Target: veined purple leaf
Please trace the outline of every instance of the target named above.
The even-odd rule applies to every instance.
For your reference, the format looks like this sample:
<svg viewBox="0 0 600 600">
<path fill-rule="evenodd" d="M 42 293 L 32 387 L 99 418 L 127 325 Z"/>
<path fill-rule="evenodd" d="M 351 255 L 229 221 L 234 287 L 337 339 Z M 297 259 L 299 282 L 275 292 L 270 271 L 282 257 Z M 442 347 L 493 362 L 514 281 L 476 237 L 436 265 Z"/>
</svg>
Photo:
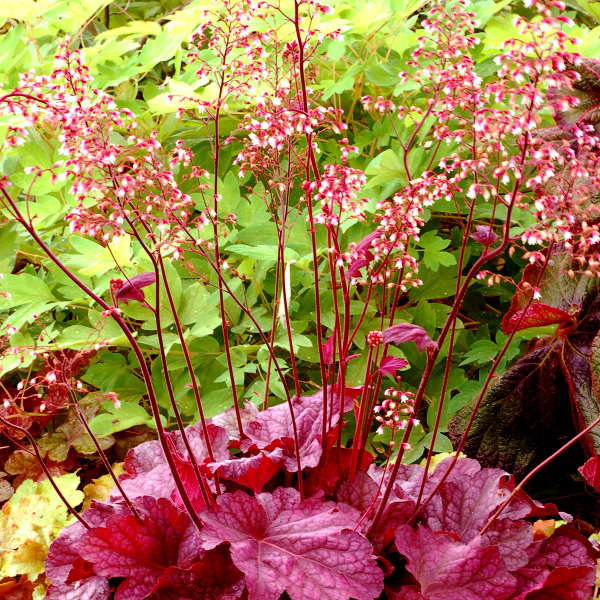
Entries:
<svg viewBox="0 0 600 600">
<path fill-rule="evenodd" d="M 427 348 L 436 346 L 436 342 L 432 340 L 424 328 L 410 323 L 401 323 L 387 328 L 383 332 L 383 341 L 385 344 L 394 343 L 402 343 L 414 341 L 419 351 L 423 351 Z"/>
<path fill-rule="evenodd" d="M 408 570 L 420 584 L 422 596 L 428 600 L 479 600 L 486 598 L 493 600 L 511 600 L 516 589 L 516 578 L 509 573 L 497 547 L 484 545 L 481 537 L 476 537 L 468 545 L 457 541 L 444 532 L 437 533 L 420 524 L 416 532 L 410 525 L 400 525 L 396 532 L 396 547 L 400 554 L 406 557 Z"/>
<path fill-rule="evenodd" d="M 247 437 L 241 444 L 241 450 L 246 451 L 254 447 L 260 450 L 271 450 L 277 447 L 283 448 L 285 470 L 289 472 L 297 472 L 298 467 L 294 450 L 293 431 L 289 405 L 284 403 L 269 408 L 258 413 L 256 419 L 248 424 L 244 431 Z M 296 423 L 302 468 L 313 468 L 318 465 L 322 451 L 321 435 L 322 429 L 323 393 L 320 391 L 313 395 L 309 396 L 294 397 L 292 402 Z M 331 387 L 328 396 L 332 428 L 336 425 L 339 419 L 338 400 L 339 396 L 333 393 Z M 354 389 L 346 388 L 344 399 L 344 412 L 353 409 Z"/>
<path fill-rule="evenodd" d="M 219 462 L 209 463 L 205 466 L 213 473 L 217 474 L 222 478 L 233 481 L 250 489 L 255 493 L 259 493 L 267 482 L 277 473 L 283 468 L 283 452 L 280 447 L 270 451 L 261 451 L 259 454 L 247 457 L 238 457 Z"/>
<path fill-rule="evenodd" d="M 202 512 L 200 516 L 205 526 L 200 533 L 205 550 L 226 542 L 231 545 L 232 563 L 245 574 L 249 600 L 277 600 L 286 591 L 292 600 L 371 600 L 378 596 L 383 586 L 383 574 L 375 561 L 370 543 L 361 535 L 350 530 L 356 522 L 358 511 L 339 510 L 335 503 L 325 501 L 319 496 L 301 501 L 298 491 L 288 488 L 279 488 L 272 494 L 260 494 L 254 498 L 240 491 L 219 496 L 216 505 Z"/>
<path fill-rule="evenodd" d="M 125 462 L 125 473 L 120 476 L 120 482 L 127 495 L 131 498 L 141 496 L 152 496 L 156 498 L 169 498 L 181 506 L 182 502 L 170 469 L 159 441 L 153 440 L 138 445 L 128 452 Z M 201 491 L 196 478 L 190 458 L 179 431 L 167 432 L 167 438 L 181 478 L 194 506 L 199 510 L 204 507 Z M 231 456 L 228 450 L 229 437 L 224 429 L 210 423 L 207 428 L 215 461 L 229 460 Z M 186 428 L 187 437 L 198 464 L 206 462 L 209 458 L 201 423 Z M 120 501 L 120 496 L 116 491 L 110 499 Z"/>
<path fill-rule="evenodd" d="M 200 559 L 202 554 L 197 530 L 187 513 L 183 512 L 168 500 L 161 498 L 144 497 L 137 500 L 136 505 L 140 508 L 141 522 L 130 514 L 114 516 L 108 519 L 105 526 L 92 528 L 84 533 L 79 551 L 82 557 L 93 565 L 95 573 L 108 577 L 121 577 L 125 580 L 120 583 L 115 594 L 115 600 L 143 600 L 150 595 L 168 567 L 173 566 L 186 567 Z"/>
<path fill-rule="evenodd" d="M 121 301 L 127 305 L 129 300 L 136 300 L 142 302 L 145 300 L 142 288 L 152 284 L 156 282 L 156 276 L 154 272 L 147 272 L 135 276 L 124 282 L 124 283 L 114 294 L 116 301 Z"/>
</svg>

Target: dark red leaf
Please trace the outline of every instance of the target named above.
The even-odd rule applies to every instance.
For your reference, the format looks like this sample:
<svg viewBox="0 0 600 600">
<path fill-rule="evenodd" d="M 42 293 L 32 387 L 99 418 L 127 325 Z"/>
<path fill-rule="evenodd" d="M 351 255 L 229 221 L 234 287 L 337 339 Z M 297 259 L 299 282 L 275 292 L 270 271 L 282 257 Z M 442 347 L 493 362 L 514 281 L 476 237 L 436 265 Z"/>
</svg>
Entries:
<svg viewBox="0 0 600 600">
<path fill-rule="evenodd" d="M 276 448 L 269 452 L 262 451 L 258 454 L 253 456 L 245 457 L 232 458 L 228 460 L 214 463 L 208 463 L 207 466 L 212 472 L 217 474 L 222 478 L 235 482 L 250 489 L 255 493 L 259 493 L 267 482 L 271 480 L 277 472 L 281 470 L 283 466 L 283 452 L 280 448 Z"/>
<path fill-rule="evenodd" d="M 579 566 L 581 567 L 560 567 L 550 572 L 541 589 L 530 592 L 525 596 L 526 600 L 589 600 L 592 596 L 595 577 L 595 569 L 591 567 Z"/>
<path fill-rule="evenodd" d="M 168 500 L 161 498 L 144 497 L 137 499 L 136 505 L 140 510 L 142 517 L 140 522 L 131 514 L 113 516 L 108 519 L 105 526 L 92 528 L 83 534 L 79 550 L 80 555 L 92 564 L 96 573 L 111 578 L 125 578 L 119 585 L 115 594 L 115 600 L 144 600 L 153 590 L 168 566 L 186 566 L 198 559 L 201 552 L 198 533 L 189 516 L 180 510 Z"/>
<path fill-rule="evenodd" d="M 250 600 L 277 600 L 286 591 L 292 600 L 364 600 L 377 598 L 383 586 L 383 573 L 374 560 L 370 543 L 363 536 L 350 530 L 356 522 L 357 513 L 339 509 L 337 505 L 317 497 L 301 501 L 297 490 L 279 488 L 272 494 L 260 494 L 254 498 L 240 491 L 220 496 L 214 506 L 202 512 L 201 518 L 205 526 L 201 533 L 204 548 L 210 549 L 224 542 L 231 543 L 231 556 L 234 563 L 245 575 Z"/>
<path fill-rule="evenodd" d="M 561 343 L 539 348 L 525 355 L 492 384 L 481 402 L 467 439 L 464 451 L 467 455 L 476 459 L 485 467 L 498 467 L 510 472 L 519 480 L 532 468 L 560 447 L 570 435 L 569 424 L 571 420 L 568 388 L 560 365 Z M 458 443 L 472 414 L 473 402 L 461 409 L 449 425 L 449 435 L 454 445 Z"/>
<path fill-rule="evenodd" d="M 563 326 L 573 321 L 573 317 L 568 313 L 560 309 L 538 302 L 533 302 L 527 308 L 508 313 L 503 317 L 502 324 L 502 329 L 504 333 L 508 335 L 514 331 L 520 331 L 529 328 L 555 324 L 559 324 Z"/>
<path fill-rule="evenodd" d="M 407 558 L 407 568 L 421 585 L 420 591 L 427 600 L 481 600 L 485 598 L 492 600 L 508 600 L 512 598 L 516 588 L 516 578 L 509 573 L 497 547 L 491 546 L 484 546 L 480 537 L 476 537 L 468 544 L 461 543 L 444 533 L 436 533 L 427 527 L 420 525 L 416 532 L 410 525 L 400 525 L 396 532 L 396 546 L 399 553 Z"/>
<path fill-rule="evenodd" d="M 595 287 L 594 278 L 581 275 L 570 277 L 569 273 L 572 257 L 561 245 L 556 245 L 550 256 L 541 258 L 526 266 L 523 272 L 522 280 L 518 285 L 509 310 L 503 317 L 502 326 L 503 331 L 510 331 L 508 326 L 509 322 L 515 323 L 513 316 L 526 308 L 531 302 L 536 300 L 533 293 L 537 290 L 542 304 L 569 313 L 570 318 L 577 315 L 577 310 L 583 306 L 584 300 Z M 564 318 L 564 314 L 556 313 L 556 319 Z M 557 320 L 552 323 L 562 322 Z"/>
<path fill-rule="evenodd" d="M 563 525 L 550 537 L 542 541 L 535 542 L 529 549 L 530 559 L 529 563 L 515 572 L 518 582 L 518 589 L 520 593 L 515 600 L 530 599 L 529 592 L 540 590 L 544 589 L 551 573 L 559 568 L 578 569 L 583 567 L 584 571 L 578 572 L 572 571 L 570 575 L 571 579 L 579 579 L 579 590 L 585 590 L 588 596 L 582 596 L 585 600 L 589 597 L 593 585 L 596 561 L 594 553 L 589 542 L 569 525 Z M 560 600 L 581 600 L 580 596 L 567 596 Z M 562 578 L 557 576 L 549 581 L 555 584 Z"/>
<path fill-rule="evenodd" d="M 161 576 L 156 585 L 151 600 L 235 600 L 241 595 L 245 587 L 245 582 L 242 574 L 232 563 L 228 547 L 223 544 L 205 553 L 200 561 L 193 563 L 189 568 L 168 567 Z"/>
<path fill-rule="evenodd" d="M 579 473 L 582 475 L 586 483 L 597 491 L 600 491 L 600 456 L 593 456 L 585 462 L 582 466 L 578 468 Z"/>
<path fill-rule="evenodd" d="M 121 287 L 117 289 L 114 295 L 116 302 L 121 301 L 127 305 L 129 300 L 134 300 L 142 302 L 145 300 L 142 288 L 152 284 L 156 282 L 156 276 L 154 272 L 148 272 L 137 275 L 123 283 Z"/>
<path fill-rule="evenodd" d="M 414 341 L 419 351 L 423 351 L 427 348 L 436 346 L 436 342 L 431 339 L 426 331 L 420 326 L 408 323 L 401 323 L 387 328 L 383 332 L 383 341 L 385 344 L 394 343 L 402 343 Z"/>
<path fill-rule="evenodd" d="M 289 405 L 284 403 L 269 408 L 259 413 L 254 421 L 250 422 L 245 429 L 246 439 L 242 441 L 241 448 L 246 451 L 253 447 L 270 450 L 280 446 L 283 450 L 285 469 L 289 472 L 297 472 L 298 468 L 294 450 L 293 431 Z M 322 451 L 321 437 L 322 433 L 323 393 L 320 391 L 311 396 L 295 397 L 292 402 L 296 423 L 302 469 L 317 467 Z M 337 424 L 339 417 L 339 395 L 328 393 L 330 421 L 332 428 Z M 352 410 L 353 406 L 354 389 L 346 388 L 344 396 L 344 411 Z"/>
</svg>

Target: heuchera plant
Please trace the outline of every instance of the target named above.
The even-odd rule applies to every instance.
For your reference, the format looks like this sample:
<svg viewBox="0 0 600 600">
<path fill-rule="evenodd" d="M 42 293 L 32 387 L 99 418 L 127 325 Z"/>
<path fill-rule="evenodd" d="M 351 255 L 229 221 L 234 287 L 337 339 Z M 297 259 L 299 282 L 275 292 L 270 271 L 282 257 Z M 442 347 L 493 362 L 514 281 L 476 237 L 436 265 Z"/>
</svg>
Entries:
<svg viewBox="0 0 600 600">
<path fill-rule="evenodd" d="M 399 79 L 414 82 L 420 91 L 398 108 L 391 100 L 362 98 L 363 110 L 395 115 L 412 128 L 400 141 L 407 186 L 378 204 L 370 233 L 349 247 L 343 243 L 345 227 L 366 218 L 366 202 L 358 197 L 366 176 L 349 164 L 355 148 L 349 143 L 341 109 L 320 106 L 311 86 L 320 42 L 341 32 L 319 33 L 316 24 L 330 9 L 314 0 L 294 0 L 291 10 L 259 0 L 227 0 L 203 14 L 203 22 L 189 43 L 187 60 L 215 93 L 186 98 L 179 118 L 196 119 L 212 139 L 212 164 L 200 165 L 181 139 L 167 149 L 109 96 L 95 89 L 79 52 L 65 39 L 50 75 L 22 74 L 18 88 L 0 97 L 0 110 L 15 118 L 5 144 L 18 147 L 34 129 L 57 134 L 65 160 L 49 169 L 53 177 L 70 178 L 76 204 L 67 217 L 72 235 L 90 236 L 105 246 L 126 235 L 144 252 L 151 269 L 137 274 L 122 271 L 103 296 L 77 276 L 36 230 L 34 199 L 13 197 L 9 178 L 0 179 L 3 208 L 31 236 L 52 263 L 120 327 L 139 363 L 158 438 L 130 449 L 111 498 L 79 513 L 58 488 L 26 423 L 10 418 L 11 400 L 0 415 L 3 427 L 28 440 L 53 486 L 75 519 L 51 545 L 46 566 L 49 600 L 177 600 L 207 598 L 264 600 L 371 599 L 424 600 L 537 599 L 588 600 L 595 580 L 595 550 L 571 525 L 533 525 L 537 517 L 571 517 L 529 498 L 522 486 L 548 459 L 516 484 L 511 474 L 459 456 L 496 369 L 516 331 L 533 325 L 559 323 L 561 346 L 545 341 L 536 351 L 540 360 L 564 361 L 584 308 L 542 300 L 551 256 L 567 255 L 559 273 L 568 277 L 598 275 L 598 226 L 590 199 L 598 191 L 597 136 L 585 118 L 566 123 L 559 116 L 575 103 L 578 55 L 569 51 L 562 2 L 527 2 L 538 12 L 534 19 L 516 18 L 520 37 L 509 42 L 497 59 L 497 77 L 484 84 L 469 55 L 478 42 L 474 17 L 461 1 L 431 8 L 420 24 L 424 32 Z M 446 397 L 459 310 L 473 280 L 500 277 L 484 267 L 519 243 L 538 247 L 525 249 L 531 263 L 503 325 L 508 338 L 482 386 L 476 405 L 456 441 L 456 454 L 434 464 L 433 452 Z M 235 226 L 235 215 L 223 215 L 219 175 L 224 146 L 240 141 L 242 146 L 233 162 L 267 204 L 278 238 L 272 327 L 266 331 L 244 301 L 243 280 L 223 259 L 223 240 Z M 216 279 L 223 342 L 231 384 L 232 408 L 213 418 L 205 414 L 184 325 L 179 319 L 167 275 L 167 260 L 177 261 L 193 278 L 198 260 L 211 267 Z M 401 296 L 420 285 L 416 247 L 428 208 L 438 202 L 467 207 L 458 259 L 455 296 L 436 340 L 420 324 L 399 322 L 397 311 Z M 320 382 L 308 393 L 295 358 L 287 242 L 296 220 L 305 219 L 310 238 Z M 232 302 L 250 321 L 270 359 L 261 409 L 237 397 L 227 304 Z M 176 428 L 166 431 L 149 367 L 126 310 L 136 302 L 152 311 L 167 393 Z M 186 425 L 178 407 L 168 365 L 160 297 L 166 297 L 200 420 Z M 434 366 L 445 355 L 444 372 L 429 452 L 422 466 L 402 463 L 413 428 L 417 426 Z M 391 347 L 414 345 L 425 364 L 416 393 L 405 389 L 397 372 L 410 366 Z M 380 465 L 366 448 L 373 429 L 390 431 L 389 451 Z M 538 132 L 541 106 L 550 102 L 566 137 Z M 221 127 L 230 104 L 249 109 L 239 129 L 224 137 Z M 363 351 L 368 356 L 361 386 L 348 385 L 347 364 Z M 534 225 L 519 238 L 511 232 L 513 211 L 531 211 Z M 378 308 L 379 327 L 358 344 L 361 327 L 373 302 Z M 278 325 L 286 334 L 291 366 L 282 368 L 274 337 Z M 596 414 L 582 419 L 581 432 L 549 458 L 585 437 L 600 421 Z M 320 165 L 319 149 L 337 139 L 338 161 Z M 270 382 L 282 384 L 286 401 L 269 407 Z M 475 223 L 476 208 L 484 202 L 493 208 L 487 224 Z M 354 319 L 350 301 L 361 297 L 365 309 Z M 481 253 L 470 260 L 465 250 L 472 237 Z M 80 407 L 77 386 L 71 386 L 68 404 Z M 329 293 L 332 314 L 324 314 L 323 293 Z M 96 450 L 113 473 L 99 441 Z"/>
</svg>

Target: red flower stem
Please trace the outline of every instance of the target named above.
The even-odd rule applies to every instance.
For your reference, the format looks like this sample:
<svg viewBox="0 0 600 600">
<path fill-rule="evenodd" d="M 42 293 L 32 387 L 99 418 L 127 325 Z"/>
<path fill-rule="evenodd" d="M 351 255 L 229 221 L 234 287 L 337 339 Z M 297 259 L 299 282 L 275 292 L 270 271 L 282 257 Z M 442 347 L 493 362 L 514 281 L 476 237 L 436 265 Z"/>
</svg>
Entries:
<svg viewBox="0 0 600 600">
<path fill-rule="evenodd" d="M 282 223 L 278 244 L 278 261 L 281 265 L 281 270 L 284 276 L 280 276 L 281 290 L 281 295 L 283 302 L 283 310 L 289 347 L 290 358 L 296 395 L 299 398 L 301 394 L 299 379 L 293 344 L 292 334 L 292 330 L 289 313 L 286 284 L 284 248 L 285 244 L 283 238 L 285 231 Z"/>
<path fill-rule="evenodd" d="M 432 431 L 432 437 L 428 451 L 425 466 L 416 504 L 417 508 L 421 501 L 430 466 L 434 451 L 435 444 L 440 425 L 445 399 L 446 392 L 452 360 L 456 329 L 456 318 L 452 323 L 449 341 L 448 352 L 445 365 L 435 422 Z M 455 294 L 458 294 L 460 282 L 460 275 L 463 269 L 465 252 L 468 240 L 468 233 L 471 227 L 475 203 L 472 203 L 470 208 L 461 246 L 457 270 L 457 281 Z"/>
<path fill-rule="evenodd" d="M 90 529 L 89 524 L 85 520 L 74 508 L 66 498 L 59 488 L 44 461 L 39 450 L 39 448 L 34 438 L 28 430 L 13 423 L 1 416 L 0 417 L 0 423 L 11 428 L 15 429 L 25 436 L 31 444 L 34 452 L 39 463 L 55 491 L 67 509 L 86 529 Z"/>
<path fill-rule="evenodd" d="M 208 507 L 215 501 L 210 497 L 208 488 L 204 476 L 200 473 L 199 466 L 188 439 L 180 412 L 178 408 L 172 384 L 171 377 L 168 370 L 168 364 L 162 331 L 160 312 L 160 274 L 158 264 L 155 257 L 151 255 L 156 277 L 155 294 L 155 307 L 154 311 L 160 357 L 163 370 L 164 379 L 169 399 L 184 445 L 186 449 L 199 486 L 201 491 L 204 502 Z M 168 283 L 165 277 L 164 282 L 166 287 L 168 287 Z M 204 431 L 207 441 L 208 439 L 207 431 Z"/>
<path fill-rule="evenodd" d="M 600 414 L 593 422 L 567 442 L 537 466 L 529 473 L 524 478 L 514 489 L 507 498 L 498 508 L 479 533 L 479 535 L 483 535 L 491 525 L 511 502 L 512 500 L 537 473 L 544 468 L 576 442 L 589 433 L 595 427 L 600 423 Z"/>
<path fill-rule="evenodd" d="M 139 243 L 153 265 L 155 276 L 155 308 L 149 307 L 153 312 L 155 320 L 159 350 L 165 383 L 171 406 L 184 444 L 187 452 L 205 503 L 208 506 L 212 504 L 212 498 L 205 477 L 201 474 L 197 460 L 190 445 L 176 400 L 168 368 L 168 363 L 165 349 L 160 316 L 160 277 L 158 260 L 135 228 L 129 216 L 124 216 L 132 230 L 132 234 Z M 147 225 L 141 221 L 151 240 L 154 240 L 154 235 Z M 164 268 L 162 271 L 165 287 L 170 294 L 170 291 Z M 208 443 L 209 438 L 207 429 L 202 430 Z M 175 318 L 176 312 L 172 303 L 171 309 Z M 137 215 L 137 210 L 132 205 L 133 209 Z M 160 258 L 160 250 L 156 251 Z"/>
<path fill-rule="evenodd" d="M 521 174 L 515 181 L 507 207 L 502 241 L 496 249 L 492 250 L 488 249 L 477 259 L 468 272 L 456 296 L 450 312 L 437 340 L 436 346 L 427 349 L 427 363 L 414 400 L 414 413 L 418 414 L 423 400 L 424 394 L 442 345 L 450 329 L 452 322 L 456 320 L 462 302 L 472 280 L 481 269 L 485 263 L 492 260 L 503 253 L 509 243 L 511 219 L 518 193 L 524 180 L 521 168 Z M 405 445 L 408 441 L 413 427 L 413 421 L 409 420 L 403 436 L 400 448 L 393 467 L 391 478 L 385 490 L 378 510 L 369 532 L 374 530 L 378 523 L 384 510 L 394 485 L 404 452 Z M 525 159 L 529 145 L 529 133 L 525 126 L 524 140 L 519 161 L 521 166 L 525 163 Z M 532 100 L 528 106 L 527 123 L 531 121 L 534 104 Z M 534 89 L 537 85 L 537 78 L 534 78 Z"/>
<path fill-rule="evenodd" d="M 151 405 L 160 443 L 171 471 L 172 475 L 185 507 L 194 523 L 200 531 L 202 524 L 195 511 L 179 474 L 168 446 L 164 428 L 160 416 L 160 411 L 149 371 L 142 352 L 130 329 L 120 315 L 100 297 L 96 294 L 62 263 L 59 259 L 41 238 L 34 228 L 26 222 L 13 199 L 6 190 L 4 186 L 0 181 L 0 191 L 8 204 L 16 215 L 19 222 L 48 257 L 61 271 L 83 291 L 106 311 L 110 311 L 111 316 L 119 326 L 129 342 L 138 361 Z"/>
<path fill-rule="evenodd" d="M 219 246 L 218 219 L 218 174 L 220 158 L 219 122 L 220 114 L 220 104 L 222 99 L 223 89 L 223 81 L 221 81 L 214 119 L 215 128 L 214 137 L 215 141 L 214 154 L 213 207 L 214 212 L 213 221 L 213 237 L 215 265 L 217 269 L 221 270 L 221 262 Z M 240 438 L 244 439 L 243 427 L 232 360 L 228 330 L 228 324 L 224 301 L 224 294 L 223 287 L 220 283 L 218 287 L 219 295 L 219 308 L 227 366 L 231 385 L 231 390 Z M 222 63 L 225 64 L 225 56 Z"/>
<path fill-rule="evenodd" d="M 322 321 L 318 264 L 315 224 L 312 206 L 311 191 L 306 189 L 306 204 L 308 213 L 309 231 L 311 239 L 314 281 L 315 310 L 317 345 L 319 356 L 320 375 L 323 395 L 322 440 L 322 444 L 326 446 L 327 430 L 327 384 L 325 362 L 323 351 L 322 330 Z M 294 13 L 293 24 L 298 45 L 298 70 L 300 78 L 301 99 L 304 112 L 308 113 L 308 96 L 306 87 L 305 68 L 304 43 L 300 27 L 299 0 L 294 0 Z M 305 167 L 306 181 L 311 182 L 311 167 L 318 183 L 320 176 L 312 148 L 312 136 L 306 132 L 306 140 L 308 157 Z"/>
<path fill-rule="evenodd" d="M 176 311 L 170 287 L 167 283 L 166 273 L 162 256 L 159 253 L 158 262 L 165 285 L 167 296 L 181 345 L 189 375 L 201 422 L 208 454 L 211 462 L 215 462 L 214 455 L 208 433 L 206 420 L 198 387 L 197 381 L 189 353 L 189 349 L 185 340 L 181 323 Z"/>
</svg>

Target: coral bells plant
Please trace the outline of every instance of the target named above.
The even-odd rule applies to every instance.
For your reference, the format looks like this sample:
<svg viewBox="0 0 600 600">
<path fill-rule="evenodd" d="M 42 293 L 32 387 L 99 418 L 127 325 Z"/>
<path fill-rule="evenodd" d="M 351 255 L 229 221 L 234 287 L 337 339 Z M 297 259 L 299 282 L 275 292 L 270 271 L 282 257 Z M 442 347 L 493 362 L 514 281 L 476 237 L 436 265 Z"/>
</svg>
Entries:
<svg viewBox="0 0 600 600">
<path fill-rule="evenodd" d="M 596 550 L 557 506 L 532 500 L 523 488 L 538 471 L 580 441 L 593 459 L 598 412 L 589 395 L 598 383 L 597 277 L 599 261 L 597 199 L 600 177 L 594 107 L 577 109 L 584 93 L 595 97 L 598 66 L 574 53 L 562 2 L 528 2 L 515 21 L 516 32 L 494 59 L 498 71 L 484 80 L 473 61 L 480 39 L 478 25 L 465 0 L 432 6 L 419 20 L 420 34 L 399 77 L 396 97 L 361 95 L 361 118 L 389 119 L 395 131 L 400 184 L 371 202 L 363 197 L 368 180 L 357 161 L 360 149 L 340 107 L 327 106 L 319 93 L 319 69 L 343 34 L 327 20 L 331 9 L 314 0 L 272 4 L 261 0 L 227 0 L 201 11 L 199 27 L 186 44 L 184 64 L 203 93 L 170 95 L 180 121 L 209 140 L 203 152 L 179 139 L 163 139 L 150 123 L 96 88 L 81 51 L 65 38 L 49 75 L 23 74 L 16 88 L 0 95 L 0 110 L 10 123 L 4 142 L 7 152 L 39 134 L 56 140 L 61 161 L 28 168 L 29 190 L 3 176 L 0 191 L 4 215 L 21 226 L 45 256 L 28 275 L 49 273 L 57 286 L 76 291 L 98 316 L 79 352 L 47 353 L 35 380 L 16 388 L 0 410 L 0 423 L 13 441 L 25 441 L 74 519 L 52 543 L 46 563 L 47 599 L 181 600 L 195 598 L 472 600 L 589 599 L 594 591 Z M 476 444 L 488 429 L 476 417 L 516 379 L 522 398 L 532 394 L 520 375 L 562 368 L 565 379 L 576 362 L 578 369 L 565 386 L 579 430 L 517 473 L 519 482 Z M 471 404 L 447 425 L 464 305 L 477 282 L 513 283 L 498 270 L 498 258 L 516 255 L 529 262 L 502 322 L 504 336 Z M 151 412 L 155 438 L 129 447 L 118 477 L 107 452 L 114 439 L 98 434 L 97 407 L 88 410 L 89 391 L 77 378 L 90 360 L 109 355 L 114 364 L 136 359 L 134 384 L 143 382 L 142 403 Z M 62 409 L 73 414 L 111 476 L 112 491 L 83 511 L 68 500 L 47 465 L 47 437 L 36 440 L 28 412 L 53 415 Z M 72 204 L 65 216 L 72 239 L 80 237 L 114 262 L 110 273 L 77 264 L 39 223 L 34 182 L 49 174 L 52 182 L 68 181 Z M 218 410 L 207 409 L 198 357 L 203 343 L 194 321 L 209 320 L 209 309 L 190 317 L 181 306 L 181 273 L 197 295 L 214 291 L 218 344 L 225 369 Z M 422 267 L 452 269 L 452 287 L 432 323 L 406 317 L 411 298 L 426 288 Z M 498 379 L 520 331 L 553 324 L 559 327 Z M 265 214 L 265 222 L 245 233 L 243 208 L 230 212 L 233 172 L 254 215 Z M 303 348 L 296 294 L 310 307 L 311 356 Z M 129 402 L 99 384 L 114 426 Z M 456 223 L 458 235 L 447 239 L 429 226 L 434 210 Z M 450 427 L 455 453 L 438 457 L 436 449 Z M 249 243 L 269 226 L 275 246 Z M 263 259 L 263 275 L 245 260 Z M 266 281 L 260 291 L 252 287 L 252 277 Z M 415 449 L 418 431 L 429 438 Z M 583 473 L 592 482 L 593 462 Z M 556 129 L 541 127 L 554 117 Z M 254 364 L 239 360 L 251 353 Z"/>
</svg>

